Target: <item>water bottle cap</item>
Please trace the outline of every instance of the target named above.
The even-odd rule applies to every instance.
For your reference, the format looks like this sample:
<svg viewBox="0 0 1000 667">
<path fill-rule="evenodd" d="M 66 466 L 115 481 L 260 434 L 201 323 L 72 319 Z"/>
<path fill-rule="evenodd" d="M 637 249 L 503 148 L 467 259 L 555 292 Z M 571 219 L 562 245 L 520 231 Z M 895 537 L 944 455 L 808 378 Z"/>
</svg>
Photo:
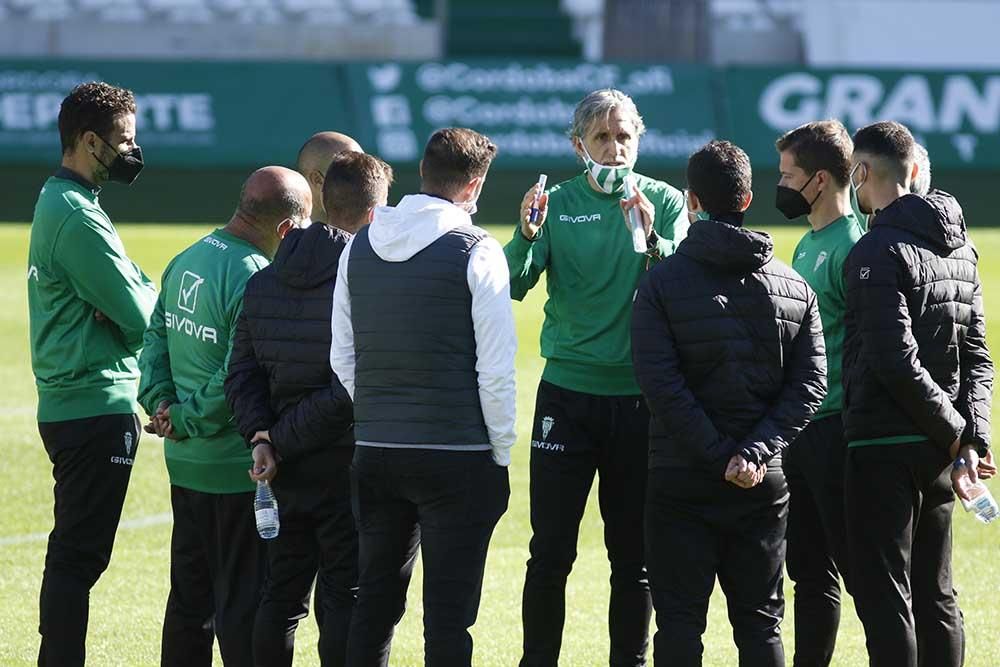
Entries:
<svg viewBox="0 0 1000 667">
<path fill-rule="evenodd" d="M 954 469 L 958 469 L 965 466 L 966 464 L 964 457 L 958 457 L 955 461 L 953 465 Z"/>
</svg>

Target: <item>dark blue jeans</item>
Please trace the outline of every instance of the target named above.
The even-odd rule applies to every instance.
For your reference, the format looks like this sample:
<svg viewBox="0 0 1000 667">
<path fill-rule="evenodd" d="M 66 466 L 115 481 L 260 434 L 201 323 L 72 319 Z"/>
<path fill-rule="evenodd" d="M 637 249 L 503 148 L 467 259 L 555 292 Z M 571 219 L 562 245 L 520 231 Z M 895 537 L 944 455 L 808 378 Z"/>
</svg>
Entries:
<svg viewBox="0 0 1000 667">
<path fill-rule="evenodd" d="M 359 567 L 358 596 L 348 638 L 348 665 L 355 667 L 387 666 L 394 627 L 403 615 L 407 590 L 418 547 L 422 550 L 424 577 L 424 614 L 425 666 L 471 666 L 472 638 L 467 629 L 476 623 L 488 546 L 495 526 L 507 507 L 509 496 L 508 468 L 494 464 L 490 451 L 448 451 L 357 446 L 352 467 L 352 503 L 359 536 Z"/>
</svg>

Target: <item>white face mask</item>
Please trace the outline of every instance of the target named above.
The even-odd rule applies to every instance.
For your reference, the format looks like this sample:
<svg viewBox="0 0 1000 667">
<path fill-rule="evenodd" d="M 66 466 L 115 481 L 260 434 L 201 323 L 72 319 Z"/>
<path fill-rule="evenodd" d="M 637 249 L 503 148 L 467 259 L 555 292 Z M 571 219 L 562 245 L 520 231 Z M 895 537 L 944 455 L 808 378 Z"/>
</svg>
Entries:
<svg viewBox="0 0 1000 667">
<path fill-rule="evenodd" d="M 854 176 L 863 163 L 859 161 L 852 169 L 849 174 L 850 186 L 850 190 L 852 197 L 852 203 L 858 212 L 866 216 L 873 214 L 871 210 L 865 211 L 862 207 L 858 193 L 862 186 L 867 182 L 868 174 L 868 166 L 865 164 L 864 179 L 859 183 L 855 183 Z"/>
<path fill-rule="evenodd" d="M 478 210 L 478 200 L 481 195 L 482 189 L 480 185 L 474 197 L 468 200 L 460 202 L 454 202 L 454 204 L 465 211 L 471 216 L 475 215 Z"/>
<path fill-rule="evenodd" d="M 623 190 L 626 178 L 631 174 L 633 170 L 631 166 L 620 166 L 602 165 L 593 160 L 587 150 L 581 138 L 580 143 L 583 154 L 585 166 L 596 183 L 605 193 L 612 194 Z"/>
<path fill-rule="evenodd" d="M 289 220 L 292 223 L 290 228 L 286 231 L 291 231 L 294 229 L 304 229 L 309 227 L 312 223 L 310 218 L 306 217 L 299 221 Z M 280 238 L 281 236 L 281 226 L 287 221 L 283 221 L 276 226 L 276 232 Z"/>
<path fill-rule="evenodd" d="M 478 195 L 476 198 L 469 200 L 461 202 L 456 202 L 455 205 L 465 211 L 471 216 L 475 215 L 478 210 L 477 201 L 478 203 Z"/>
</svg>

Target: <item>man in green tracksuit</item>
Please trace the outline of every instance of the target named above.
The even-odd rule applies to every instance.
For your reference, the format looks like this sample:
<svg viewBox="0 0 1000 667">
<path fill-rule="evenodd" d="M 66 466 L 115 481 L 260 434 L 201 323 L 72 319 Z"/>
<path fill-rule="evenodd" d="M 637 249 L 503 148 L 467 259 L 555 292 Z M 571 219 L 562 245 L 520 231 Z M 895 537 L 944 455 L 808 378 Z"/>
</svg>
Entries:
<svg viewBox="0 0 1000 667">
<path fill-rule="evenodd" d="M 775 142 L 780 158 L 780 178 L 776 194 L 776 206 L 789 220 L 806 215 L 811 228 L 801 239 L 794 252 L 792 266 L 808 283 L 817 295 L 827 354 L 828 393 L 811 421 L 783 455 L 783 466 L 789 490 L 786 568 L 795 584 L 795 665 L 801 667 L 830 665 L 833 655 L 840 616 L 840 574 L 851 589 L 847 567 L 843 485 L 846 446 L 841 415 L 843 399 L 842 364 L 846 286 L 843 270 L 845 259 L 864 231 L 851 206 L 849 177 L 853 142 L 840 120 L 812 122 L 788 132 Z"/>
<path fill-rule="evenodd" d="M 252 629 L 264 572 L 264 555 L 256 535 L 253 507 L 253 483 L 248 475 L 252 460 L 223 395 L 229 355 L 247 279 L 268 264 L 285 232 L 306 222 L 312 206 L 308 184 L 300 175 L 282 167 L 268 167 L 254 172 L 244 185 L 237 210 L 229 222 L 189 247 L 170 262 L 163 275 L 162 290 L 144 338 L 139 401 L 152 417 L 150 428 L 165 438 L 165 457 L 171 484 L 171 499 L 174 521 L 171 543 L 171 587 L 163 626 L 161 664 L 165 666 L 196 667 L 211 665 L 213 634 L 218 637 L 222 658 L 228 666 L 252 666 Z M 270 459 L 260 463 L 265 467 L 275 465 Z"/>
<path fill-rule="evenodd" d="M 63 151 L 61 168 L 42 187 L 34 213 L 28 255 L 27 281 L 32 365 L 37 387 L 39 433 L 54 468 L 55 521 L 49 539 L 41 591 L 39 632 L 42 636 L 38 665 L 83 666 L 89 607 L 89 592 L 108 565 L 139 440 L 136 395 L 138 373 L 136 357 L 156 296 L 154 286 L 127 256 L 117 232 L 98 200 L 100 182 L 132 183 L 142 168 L 141 152 L 135 141 L 135 104 L 132 92 L 99 82 L 78 85 L 62 102 L 58 121 Z"/>
<path fill-rule="evenodd" d="M 689 227 L 682 194 L 670 185 L 632 172 L 644 126 L 632 100 L 618 90 L 601 90 L 590 94 L 577 105 L 570 134 L 574 149 L 586 166 L 586 171 L 542 194 L 535 185 L 522 201 L 519 224 L 505 250 L 511 274 L 511 297 L 520 301 L 547 270 L 547 298 L 540 351 L 547 360 L 536 398 L 530 465 L 531 544 L 523 596 L 524 666 L 557 665 L 565 616 L 565 583 L 575 558 L 579 526 L 595 473 L 599 473 L 599 499 L 611 569 L 611 596 L 609 616 L 610 662 L 614 665 L 645 665 L 651 605 L 643 552 L 643 514 L 649 415 L 633 373 L 630 338 L 631 308 L 637 285 L 649 263 L 672 252 Z M 646 237 L 647 253 L 636 253 L 625 219 L 631 208 L 639 209 Z M 631 175 L 637 188 L 626 193 L 625 179 Z"/>
</svg>

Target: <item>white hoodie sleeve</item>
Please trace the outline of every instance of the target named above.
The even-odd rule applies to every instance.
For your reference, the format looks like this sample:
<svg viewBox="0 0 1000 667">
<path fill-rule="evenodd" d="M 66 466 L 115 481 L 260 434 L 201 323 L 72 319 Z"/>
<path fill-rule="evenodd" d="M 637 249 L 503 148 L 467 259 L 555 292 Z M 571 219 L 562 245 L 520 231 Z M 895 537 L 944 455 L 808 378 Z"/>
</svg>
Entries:
<svg viewBox="0 0 1000 667">
<path fill-rule="evenodd" d="M 488 237 L 477 244 L 471 251 L 467 272 L 467 278 L 472 297 L 471 312 L 476 341 L 478 385 L 480 401 L 494 460 L 498 465 L 507 466 L 510 462 L 510 450 L 516 441 L 515 422 L 516 401 L 515 372 L 516 332 L 510 297 L 510 280 L 507 262 L 501 246 L 494 238 Z"/>
<path fill-rule="evenodd" d="M 330 355 L 331 368 L 353 400 L 355 387 L 355 354 L 350 295 L 348 287 L 347 266 L 353 243 L 352 238 L 342 252 L 339 262 L 333 297 L 332 320 L 332 341 Z"/>
</svg>

